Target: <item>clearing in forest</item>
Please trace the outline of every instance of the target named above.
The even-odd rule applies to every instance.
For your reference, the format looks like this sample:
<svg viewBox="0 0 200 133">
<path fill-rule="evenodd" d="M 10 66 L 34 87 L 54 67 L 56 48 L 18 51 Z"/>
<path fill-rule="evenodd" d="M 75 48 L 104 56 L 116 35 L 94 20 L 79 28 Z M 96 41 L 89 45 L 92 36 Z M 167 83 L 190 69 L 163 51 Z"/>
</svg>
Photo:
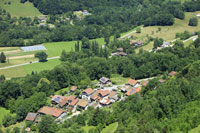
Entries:
<svg viewBox="0 0 200 133">
<path fill-rule="evenodd" d="M 32 3 L 28 2 L 24 3 L 25 4 L 21 3 L 20 4 L 20 0 L 0 0 L 0 3 L 1 7 L 11 14 L 12 17 L 28 17 L 35 18 L 33 17 L 42 15 L 37 8 L 34 7 Z"/>
</svg>

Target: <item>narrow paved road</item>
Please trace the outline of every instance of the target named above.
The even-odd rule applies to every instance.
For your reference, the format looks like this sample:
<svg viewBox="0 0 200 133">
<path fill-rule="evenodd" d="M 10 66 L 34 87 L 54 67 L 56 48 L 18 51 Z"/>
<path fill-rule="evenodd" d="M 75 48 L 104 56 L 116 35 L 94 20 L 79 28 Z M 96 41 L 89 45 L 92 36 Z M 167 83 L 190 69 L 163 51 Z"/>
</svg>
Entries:
<svg viewBox="0 0 200 133">
<path fill-rule="evenodd" d="M 31 63 L 30 62 L 21 64 L 14 65 L 12 66 L 4 67 L 0 68 L 0 70 L 12 68 L 26 65 L 36 63 L 40 62 L 39 61 L 35 61 Z M 47 58 L 47 60 L 57 59 L 61 57 L 60 56 L 56 56 L 56 57 Z"/>
<path fill-rule="evenodd" d="M 123 39 L 128 36 L 134 33 L 136 33 L 136 30 L 133 31 L 124 35 L 119 38 L 122 39 Z"/>
</svg>

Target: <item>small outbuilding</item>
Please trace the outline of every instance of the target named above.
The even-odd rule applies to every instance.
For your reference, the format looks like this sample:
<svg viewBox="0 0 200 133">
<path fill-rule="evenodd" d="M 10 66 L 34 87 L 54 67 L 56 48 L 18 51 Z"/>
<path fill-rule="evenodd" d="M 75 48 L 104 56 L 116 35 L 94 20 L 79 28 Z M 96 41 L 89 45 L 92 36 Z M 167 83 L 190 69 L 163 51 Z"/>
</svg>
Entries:
<svg viewBox="0 0 200 133">
<path fill-rule="evenodd" d="M 26 121 L 30 121 L 34 122 L 38 115 L 37 113 L 30 113 L 32 112 L 28 113 L 25 119 Z"/>
</svg>

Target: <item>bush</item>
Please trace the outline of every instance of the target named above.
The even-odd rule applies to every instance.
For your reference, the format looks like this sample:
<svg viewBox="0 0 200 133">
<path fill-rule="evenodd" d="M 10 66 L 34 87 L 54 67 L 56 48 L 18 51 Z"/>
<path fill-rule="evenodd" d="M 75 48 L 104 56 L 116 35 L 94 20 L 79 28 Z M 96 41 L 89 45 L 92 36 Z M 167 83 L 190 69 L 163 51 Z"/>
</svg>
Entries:
<svg viewBox="0 0 200 133">
<path fill-rule="evenodd" d="M 3 126 L 6 127 L 7 127 L 16 123 L 16 117 L 15 116 L 13 117 L 10 115 L 5 115 L 2 121 Z"/>
<path fill-rule="evenodd" d="M 39 52 L 35 54 L 35 58 L 38 58 L 40 62 L 46 62 L 47 60 L 48 55 L 44 52 Z"/>
<path fill-rule="evenodd" d="M 136 29 L 136 33 L 141 33 L 141 28 L 139 27 Z"/>
<path fill-rule="evenodd" d="M 190 17 L 189 24 L 187 25 L 192 26 L 197 26 L 198 24 L 198 19 L 195 17 L 191 18 Z"/>
</svg>

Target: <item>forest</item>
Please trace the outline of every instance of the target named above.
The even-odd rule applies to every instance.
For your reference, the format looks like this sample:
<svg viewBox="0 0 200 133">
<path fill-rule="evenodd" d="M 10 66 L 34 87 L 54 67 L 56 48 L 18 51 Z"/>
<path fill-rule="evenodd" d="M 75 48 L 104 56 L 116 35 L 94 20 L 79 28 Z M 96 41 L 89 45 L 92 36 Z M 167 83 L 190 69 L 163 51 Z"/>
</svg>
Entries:
<svg viewBox="0 0 200 133">
<path fill-rule="evenodd" d="M 199 0 L 195 1 L 187 2 L 181 4 L 181 2 L 162 0 L 121 0 L 117 1 L 113 0 L 106 0 L 96 1 L 86 0 L 82 1 L 78 0 L 35 0 L 28 0 L 31 2 L 44 14 L 47 14 L 48 16 L 47 25 L 45 26 L 39 26 L 39 22 L 37 17 L 34 18 L 22 17 L 19 18 L 13 17 L 3 9 L 0 8 L 0 46 L 19 46 L 40 44 L 46 42 L 70 41 L 75 40 L 80 40 L 84 37 L 91 39 L 99 38 L 102 37 L 107 38 L 112 35 L 116 35 L 120 33 L 125 32 L 134 28 L 141 25 L 147 26 L 154 25 L 159 25 L 163 26 L 168 25 L 173 25 L 174 21 L 174 18 L 185 19 L 184 11 L 197 11 L 199 8 Z M 80 10 L 88 10 L 91 14 L 80 20 L 73 12 Z M 62 18 L 66 16 L 74 23 L 70 25 L 70 21 L 63 21 Z M 53 24 L 56 28 L 49 28 L 48 24 Z M 26 2 L 26 0 L 21 0 L 22 3 Z"/>
<path fill-rule="evenodd" d="M 67 121 L 58 128 L 48 128 L 48 130 L 43 126 L 39 126 L 41 124 L 51 124 L 46 127 L 54 126 L 53 118 L 44 118 L 44 119 L 49 119 L 49 122 L 41 122 L 37 127 L 40 132 L 46 130 L 49 132 L 64 132 L 69 131 L 74 132 L 83 131 L 79 128 L 87 122 L 91 125 L 98 127 L 92 132 L 100 132 L 105 126 L 115 122 L 119 122 L 119 126 L 116 132 L 128 132 L 134 128 L 135 128 L 137 132 L 145 132 L 157 130 L 161 132 L 180 131 L 186 132 L 200 124 L 197 118 L 200 118 L 197 112 L 200 108 L 197 106 L 199 98 L 198 88 L 199 84 L 199 77 L 200 43 L 200 37 L 186 49 L 181 41 L 177 41 L 173 48 L 166 48 L 156 52 L 157 53 L 151 53 L 140 50 L 138 54 L 129 50 L 128 45 L 126 41 L 115 41 L 109 45 L 107 49 L 98 48 L 98 43 L 94 42 L 88 42 L 86 38 L 81 42 L 77 42 L 75 52 L 67 53 L 63 50 L 61 57 L 62 64 L 56 67 L 52 70 L 49 70 L 38 73 L 32 72 L 32 74 L 22 78 L 16 78 L 6 81 L 4 75 L 0 77 L 1 81 L 0 88 L 0 102 L 2 106 L 8 109 L 13 113 L 16 113 L 16 117 L 6 116 L 4 119 L 6 125 L 12 124 L 23 120 L 28 112 L 36 112 L 41 107 L 48 104 L 46 99 L 56 91 L 72 85 L 77 85 L 79 89 L 77 95 L 90 84 L 92 80 L 98 79 L 103 76 L 109 77 L 113 74 L 120 74 L 125 77 L 129 77 L 138 79 L 162 75 L 164 79 L 167 79 L 167 82 L 162 84 L 157 79 L 151 80 L 148 86 L 142 89 L 142 93 L 129 98 L 124 102 L 119 102 L 112 112 L 107 112 L 100 109 L 95 110 L 91 108 L 83 114 L 84 116 L 84 120 L 82 115 Z M 117 57 L 108 58 L 107 53 L 114 50 L 122 46 L 129 56 L 123 57 Z M 176 78 L 168 79 L 166 75 L 173 70 L 179 72 Z M 195 112 L 193 113 L 186 113 L 188 112 Z M 107 116 L 105 120 L 105 115 Z"/>
</svg>

